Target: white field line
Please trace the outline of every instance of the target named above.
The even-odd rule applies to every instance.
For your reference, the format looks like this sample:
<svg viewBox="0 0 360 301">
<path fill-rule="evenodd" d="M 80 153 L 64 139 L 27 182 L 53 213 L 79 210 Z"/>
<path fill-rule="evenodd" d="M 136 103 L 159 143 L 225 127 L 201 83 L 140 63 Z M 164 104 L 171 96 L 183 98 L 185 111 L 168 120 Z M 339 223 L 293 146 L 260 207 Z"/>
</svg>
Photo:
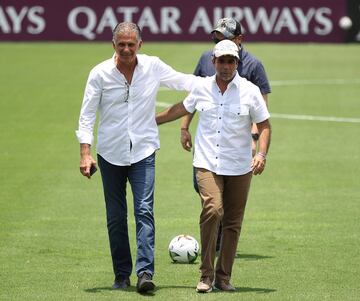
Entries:
<svg viewBox="0 0 360 301">
<path fill-rule="evenodd" d="M 353 85 L 360 84 L 360 78 L 353 78 L 351 79 L 313 79 L 287 80 L 280 80 L 270 81 L 270 86 L 281 86 L 312 85 Z M 166 91 L 166 90 L 170 91 L 171 90 L 165 87 L 160 87 L 159 91 Z"/>
<path fill-rule="evenodd" d="M 278 86 L 309 85 L 347 85 L 360 84 L 360 79 L 354 78 L 352 79 L 322 79 L 302 80 L 280 80 L 270 81 L 270 85 L 273 86 Z"/>
<path fill-rule="evenodd" d="M 324 79 L 302 80 L 283 80 L 271 81 L 270 84 L 272 86 L 280 86 L 303 85 L 343 85 L 360 84 L 360 79 Z M 332 122 L 355 123 L 360 123 L 360 118 L 346 118 L 330 116 L 324 116 L 302 115 L 285 114 L 275 113 L 271 113 L 272 118 L 288 119 L 297 120 L 304 120 L 319 121 Z M 162 107 L 168 107 L 173 104 L 161 102 L 157 102 L 157 106 Z M 161 92 L 166 90 L 170 91 L 169 89 L 164 87 L 160 87 Z"/>
<path fill-rule="evenodd" d="M 272 118 L 284 119 L 299 120 L 321 121 L 330 122 L 354 123 L 360 123 L 360 118 L 347 118 L 328 116 L 303 115 L 283 114 L 279 113 L 270 113 Z M 171 106 L 173 104 L 169 103 L 161 102 L 156 102 L 156 106 L 166 108 Z"/>
<path fill-rule="evenodd" d="M 273 118 L 287 119 L 300 120 L 320 121 L 331 122 L 354 123 L 360 123 L 360 118 L 347 118 L 328 116 L 324 116 L 304 115 L 298 115 L 286 114 L 274 113 L 270 113 L 272 119 Z"/>
</svg>

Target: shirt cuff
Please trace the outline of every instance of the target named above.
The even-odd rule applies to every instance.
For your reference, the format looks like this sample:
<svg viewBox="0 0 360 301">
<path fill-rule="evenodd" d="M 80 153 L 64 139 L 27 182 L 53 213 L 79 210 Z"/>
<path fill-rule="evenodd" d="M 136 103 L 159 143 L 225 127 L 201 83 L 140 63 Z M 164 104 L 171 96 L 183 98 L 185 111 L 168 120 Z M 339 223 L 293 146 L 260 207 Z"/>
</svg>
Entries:
<svg viewBox="0 0 360 301">
<path fill-rule="evenodd" d="M 188 111 L 190 113 L 194 113 L 195 109 L 194 108 L 190 108 L 192 107 L 186 102 L 186 98 L 183 102 L 183 104 L 187 112 Z"/>
<path fill-rule="evenodd" d="M 77 130 L 76 133 L 77 138 L 80 144 L 82 144 L 84 143 L 92 145 L 93 143 L 93 135 L 91 133 L 81 130 Z"/>
<path fill-rule="evenodd" d="M 269 113 L 265 113 L 267 114 L 263 115 L 259 118 L 254 119 L 253 122 L 256 123 L 260 123 L 270 118 L 270 114 Z"/>
</svg>

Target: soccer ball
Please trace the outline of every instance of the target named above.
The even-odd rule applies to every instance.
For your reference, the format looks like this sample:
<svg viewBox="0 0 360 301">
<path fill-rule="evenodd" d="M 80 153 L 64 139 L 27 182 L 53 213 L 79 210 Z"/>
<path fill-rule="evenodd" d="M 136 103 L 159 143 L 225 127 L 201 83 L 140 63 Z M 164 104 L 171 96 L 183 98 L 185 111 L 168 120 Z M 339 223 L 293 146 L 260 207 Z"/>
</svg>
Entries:
<svg viewBox="0 0 360 301">
<path fill-rule="evenodd" d="M 199 250 L 199 246 L 197 241 L 196 240 L 196 239 L 191 236 L 187 235 L 178 235 L 172 239 L 169 245 L 169 254 L 174 263 L 192 263 L 197 259 Z"/>
<path fill-rule="evenodd" d="M 344 16 L 340 18 L 339 23 L 340 28 L 345 29 L 343 30 L 347 30 L 351 28 L 352 26 L 352 21 L 348 16 Z"/>
</svg>

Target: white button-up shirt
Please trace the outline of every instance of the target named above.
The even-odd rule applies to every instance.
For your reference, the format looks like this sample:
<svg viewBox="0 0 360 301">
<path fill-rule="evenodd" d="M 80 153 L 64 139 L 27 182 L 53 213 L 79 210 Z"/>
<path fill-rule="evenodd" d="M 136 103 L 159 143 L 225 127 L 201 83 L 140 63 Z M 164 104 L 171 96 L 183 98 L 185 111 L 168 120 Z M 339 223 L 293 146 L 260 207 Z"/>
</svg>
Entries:
<svg viewBox="0 0 360 301">
<path fill-rule="evenodd" d="M 79 121 L 79 127 L 76 133 L 79 143 L 93 144 L 93 131 L 97 112 L 99 112 L 99 119 L 97 149 L 97 153 L 110 163 L 121 166 L 127 166 L 137 162 L 147 157 L 160 147 L 157 125 L 155 119 L 156 94 L 160 85 L 177 90 L 183 90 L 190 91 L 195 81 L 195 76 L 181 73 L 176 71 L 156 57 L 138 54 L 136 66 L 130 86 L 124 76 L 116 67 L 114 57 L 99 64 L 92 69 L 89 75 L 85 90 Z"/>
<path fill-rule="evenodd" d="M 187 111 L 192 112 L 199 111 L 199 121 L 195 141 L 195 148 L 193 164 L 195 167 L 204 168 L 219 175 L 242 175 L 251 171 L 252 150 L 251 123 L 253 122 L 258 123 L 264 121 L 270 117 L 264 100 L 257 86 L 237 74 L 229 84 L 223 95 L 216 83 L 215 76 L 204 78 L 201 80 L 197 79 L 197 85 L 184 101 L 183 103 Z"/>
</svg>

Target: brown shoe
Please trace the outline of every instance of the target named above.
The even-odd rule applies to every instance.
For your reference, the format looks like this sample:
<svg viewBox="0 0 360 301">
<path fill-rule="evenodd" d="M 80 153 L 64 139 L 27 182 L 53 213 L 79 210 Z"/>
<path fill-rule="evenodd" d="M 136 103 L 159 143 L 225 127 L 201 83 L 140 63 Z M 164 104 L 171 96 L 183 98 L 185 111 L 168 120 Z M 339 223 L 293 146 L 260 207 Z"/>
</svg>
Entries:
<svg viewBox="0 0 360 301">
<path fill-rule="evenodd" d="M 201 278 L 199 283 L 197 284 L 196 291 L 199 293 L 208 293 L 212 291 L 212 283 L 208 276 L 207 277 Z"/>
<path fill-rule="evenodd" d="M 237 290 L 232 286 L 229 282 L 223 281 L 215 281 L 214 287 L 217 289 L 224 291 L 228 291 L 229 292 Z"/>
</svg>

